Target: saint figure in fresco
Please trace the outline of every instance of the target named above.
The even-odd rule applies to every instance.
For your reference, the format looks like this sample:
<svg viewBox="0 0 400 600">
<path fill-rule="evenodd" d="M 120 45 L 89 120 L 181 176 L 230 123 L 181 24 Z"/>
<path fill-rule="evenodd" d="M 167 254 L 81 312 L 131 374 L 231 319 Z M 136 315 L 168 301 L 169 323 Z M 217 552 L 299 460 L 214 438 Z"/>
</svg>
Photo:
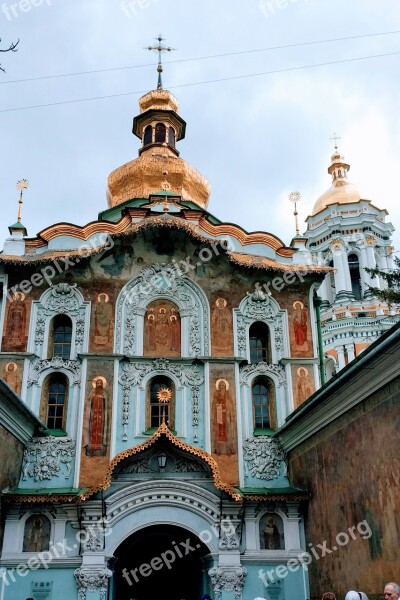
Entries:
<svg viewBox="0 0 400 600">
<path fill-rule="evenodd" d="M 98 295 L 97 304 L 96 302 L 94 309 L 95 333 L 95 343 L 98 345 L 105 345 L 109 343 L 111 334 L 113 317 L 111 304 L 109 301 L 109 295 L 102 293 Z"/>
<path fill-rule="evenodd" d="M 304 367 L 300 367 L 297 371 L 296 392 L 295 396 L 296 400 L 296 408 L 309 397 L 310 397 L 313 392 L 313 384 L 309 376 L 308 370 Z"/>
<path fill-rule="evenodd" d="M 220 297 L 215 302 L 212 313 L 212 328 L 214 336 L 214 345 L 218 350 L 227 351 L 231 351 L 232 325 L 232 317 L 230 309 L 227 306 L 227 302 L 224 298 Z"/>
<path fill-rule="evenodd" d="M 166 309 L 162 307 L 159 310 L 157 317 L 156 342 L 157 351 L 158 350 L 162 352 L 169 350 L 170 332 L 170 325 Z"/>
<path fill-rule="evenodd" d="M 277 526 L 276 516 L 272 515 L 268 515 L 262 520 L 264 521 L 261 527 L 261 533 L 262 537 L 261 542 L 261 548 L 266 549 L 273 550 L 282 549 L 283 547 L 281 540 L 281 535 Z"/>
<path fill-rule="evenodd" d="M 215 412 L 215 432 L 216 445 L 215 454 L 225 454 L 230 455 L 235 453 L 235 449 L 234 430 L 232 426 L 232 406 L 231 397 L 229 393 L 229 385 L 228 381 L 224 379 L 221 379 L 216 382 L 216 392 L 214 396 Z"/>
<path fill-rule="evenodd" d="M 17 364 L 13 362 L 10 362 L 5 365 L 3 374 L 3 378 L 6 383 L 18 394 L 20 393 L 21 389 L 18 373 L 18 369 Z"/>
<path fill-rule="evenodd" d="M 177 317 L 174 313 L 169 317 L 170 325 L 170 332 L 171 342 L 170 347 L 171 351 L 178 351 L 180 347 L 180 325 Z M 171 313 L 173 310 L 171 308 Z"/>
<path fill-rule="evenodd" d="M 36 514 L 28 518 L 25 525 L 23 544 L 23 552 L 41 552 L 49 549 L 50 535 L 50 523 L 47 517 L 43 515 Z"/>
<path fill-rule="evenodd" d="M 293 311 L 293 323 L 294 337 L 296 346 L 296 350 L 300 352 L 308 352 L 308 344 L 307 337 L 308 331 L 307 320 L 307 310 L 304 306 L 302 302 L 296 300 L 293 304 L 294 313 Z"/>
<path fill-rule="evenodd" d="M 91 392 L 85 407 L 83 441 L 83 445 L 85 449 L 86 456 L 105 456 L 107 452 L 107 434 L 108 416 L 107 412 L 108 408 L 108 395 L 104 388 L 106 384 L 105 378 L 98 376 L 93 381 L 94 388 Z"/>
<path fill-rule="evenodd" d="M 152 308 L 149 309 L 149 313 L 146 318 L 145 325 L 145 349 L 155 351 L 156 349 L 155 333 L 156 329 L 156 322 L 154 313 Z"/>
<path fill-rule="evenodd" d="M 16 292 L 9 307 L 8 316 L 8 325 L 9 343 L 15 347 L 20 347 L 24 345 L 24 336 L 26 312 L 26 308 L 24 302 L 24 294 L 20 292 Z"/>
</svg>

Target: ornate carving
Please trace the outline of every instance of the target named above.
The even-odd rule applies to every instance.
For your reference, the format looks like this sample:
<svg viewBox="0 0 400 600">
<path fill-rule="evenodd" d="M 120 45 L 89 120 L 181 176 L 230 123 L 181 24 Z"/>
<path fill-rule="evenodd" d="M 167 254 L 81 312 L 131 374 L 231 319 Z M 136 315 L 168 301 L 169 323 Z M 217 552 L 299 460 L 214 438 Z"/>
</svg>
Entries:
<svg viewBox="0 0 400 600">
<path fill-rule="evenodd" d="M 287 384 L 285 370 L 283 366 L 275 364 L 269 364 L 264 362 L 260 362 L 260 363 L 243 366 L 240 370 L 240 386 L 248 385 L 249 378 L 253 375 L 275 375 L 278 379 L 278 386 L 286 386 Z"/>
<path fill-rule="evenodd" d="M 105 600 L 107 593 L 108 583 L 108 579 L 112 576 L 112 572 L 108 568 L 102 567 L 82 567 L 75 570 L 74 575 L 78 590 L 80 600 L 86 600 L 87 592 L 98 592 L 100 600 Z"/>
<path fill-rule="evenodd" d="M 85 333 L 86 313 L 89 309 L 89 303 L 85 302 L 81 294 L 76 288 L 76 284 L 61 283 L 51 287 L 42 296 L 39 302 L 33 302 L 34 312 L 35 331 L 34 336 L 35 352 L 40 356 L 42 351 L 46 326 L 46 322 L 53 316 L 60 314 L 67 314 L 68 316 L 75 317 L 75 347 L 76 353 L 82 351 Z"/>
<path fill-rule="evenodd" d="M 150 373 L 158 371 L 164 372 L 168 375 L 172 374 L 176 376 L 182 385 L 188 385 L 192 390 L 192 421 L 194 429 L 194 439 L 197 440 L 197 434 L 199 407 L 199 390 L 204 381 L 204 377 L 197 365 L 185 364 L 176 364 L 172 363 L 167 359 L 161 358 L 155 360 L 150 363 L 128 363 L 123 365 L 122 372 L 119 380 L 123 388 L 123 406 L 122 413 L 123 435 L 122 440 L 127 442 L 127 430 L 129 422 L 130 410 L 130 389 L 141 384 L 144 377 Z"/>
<path fill-rule="evenodd" d="M 259 321 L 268 323 L 274 331 L 274 339 L 271 340 L 276 352 L 277 360 L 280 360 L 284 354 L 284 340 L 283 333 L 284 329 L 283 322 L 283 314 L 280 310 L 276 301 L 272 299 L 270 294 L 263 292 L 258 283 L 257 288 L 255 292 L 251 293 L 247 292 L 246 296 L 241 303 L 236 317 L 237 327 L 237 342 L 239 355 L 245 359 L 248 345 L 248 328 L 254 321 Z"/>
<path fill-rule="evenodd" d="M 232 568 L 227 567 L 223 568 L 219 567 L 215 567 L 209 570 L 208 573 L 211 579 L 214 589 L 215 599 L 218 600 L 221 596 L 223 590 L 229 592 L 233 591 L 236 600 L 240 600 L 241 597 L 245 579 L 247 575 L 247 569 L 241 566 Z"/>
<path fill-rule="evenodd" d="M 22 479 L 27 480 L 29 476 L 36 481 L 50 480 L 54 477 L 58 477 L 61 473 L 62 465 L 65 465 L 65 479 L 69 479 L 71 474 L 72 462 L 75 455 L 75 440 L 69 437 L 59 437 L 47 436 L 49 437 L 36 438 L 31 442 L 27 444 L 24 454 L 23 464 Z"/>
<path fill-rule="evenodd" d="M 235 550 L 239 548 L 239 541 L 237 533 L 233 525 L 231 523 L 228 529 L 222 526 L 221 528 L 219 542 L 219 548 L 222 550 Z"/>
<path fill-rule="evenodd" d="M 85 552 L 95 552 L 103 550 L 104 540 L 104 532 L 101 528 L 100 524 L 90 524 L 85 530 L 85 538 L 83 542 L 83 548 Z"/>
<path fill-rule="evenodd" d="M 206 300 L 189 277 L 174 265 L 162 264 L 158 263 L 143 269 L 138 278 L 128 284 L 121 294 L 117 304 L 116 319 L 116 339 L 122 340 L 122 346 L 116 351 L 122 351 L 129 356 L 135 356 L 137 325 L 139 317 L 143 317 L 147 306 L 153 301 L 160 298 L 169 299 L 177 304 L 182 317 L 188 317 L 189 355 L 196 356 L 202 353 L 202 348 L 205 355 L 209 355 L 209 328 L 208 305 Z"/>
<path fill-rule="evenodd" d="M 70 360 L 66 360 L 60 357 L 56 357 L 46 360 L 37 360 L 30 364 L 28 379 L 28 386 L 38 382 L 41 374 L 46 370 L 51 369 L 58 370 L 62 368 L 71 373 L 74 384 L 79 384 L 81 380 L 81 365 L 79 361 Z"/>
<path fill-rule="evenodd" d="M 246 438 L 243 444 L 244 456 L 244 460 L 247 464 L 247 468 L 250 474 L 257 479 L 268 480 L 272 480 L 278 477 L 281 469 L 282 463 L 286 466 L 286 455 L 278 439 L 265 436 Z"/>
<path fill-rule="evenodd" d="M 67 283 L 61 283 L 54 286 L 50 286 L 50 292 L 45 305 L 47 310 L 58 314 L 65 313 L 74 314 L 78 309 L 80 304 L 76 294 L 76 284 L 71 285 Z"/>
</svg>

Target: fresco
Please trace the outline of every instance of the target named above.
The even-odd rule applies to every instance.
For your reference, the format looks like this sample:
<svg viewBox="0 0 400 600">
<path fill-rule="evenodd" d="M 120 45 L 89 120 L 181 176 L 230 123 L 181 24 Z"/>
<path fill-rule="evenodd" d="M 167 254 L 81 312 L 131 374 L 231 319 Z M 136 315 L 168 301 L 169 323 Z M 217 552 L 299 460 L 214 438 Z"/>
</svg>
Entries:
<svg viewBox="0 0 400 600">
<path fill-rule="evenodd" d="M 279 515 L 268 513 L 261 518 L 259 526 L 260 528 L 260 548 L 270 550 L 279 550 L 285 548 L 283 523 L 282 519 Z"/>
<path fill-rule="evenodd" d="M 314 393 L 315 389 L 313 370 L 313 367 L 306 366 L 292 365 L 293 394 L 294 404 L 294 408 L 297 408 Z"/>
<path fill-rule="evenodd" d="M 2 350 L 5 351 L 10 350 L 21 351 L 25 351 L 27 338 L 26 336 L 28 319 L 28 308 L 25 296 L 22 292 L 17 292 L 13 294 L 12 301 L 8 302 L 7 316 L 5 328 L 5 334 L 3 338 Z"/>
<path fill-rule="evenodd" d="M 0 361 L 0 373 L 3 380 L 19 395 L 21 394 L 22 378 L 22 363 L 19 361 L 18 363 L 14 361 Z"/>
<path fill-rule="evenodd" d="M 211 416 L 211 434 L 212 454 L 219 464 L 224 481 L 231 483 L 237 483 L 238 475 L 238 471 L 236 411 L 234 379 L 234 370 L 232 366 L 218 367 L 211 367 L 210 378 Z"/>
<path fill-rule="evenodd" d="M 112 414 L 112 391 L 113 371 L 111 363 L 106 362 L 99 364 L 97 360 L 88 363 L 88 369 L 83 422 L 82 438 L 81 469 L 80 485 L 89 487 L 99 484 L 103 480 L 109 464 L 110 438 Z"/>
<path fill-rule="evenodd" d="M 166 300 L 161 300 L 152 303 L 147 309 L 144 319 L 144 356 L 165 356 L 172 357 L 181 355 L 181 322 L 178 307 L 174 304 Z"/>
<path fill-rule="evenodd" d="M 233 355 L 233 332 L 232 307 L 229 303 L 225 295 L 219 295 L 211 302 L 211 329 L 212 351 L 215 356 L 229 356 Z"/>
<path fill-rule="evenodd" d="M 299 299 L 294 300 L 289 308 L 289 330 L 291 349 L 291 353 L 293 357 L 311 357 L 313 354 L 311 325 L 310 321 L 309 308 Z"/>
<path fill-rule="evenodd" d="M 49 519 L 44 515 L 38 514 L 34 514 L 26 520 L 24 531 L 23 546 L 23 552 L 41 552 L 49 549 L 51 527 Z"/>
</svg>

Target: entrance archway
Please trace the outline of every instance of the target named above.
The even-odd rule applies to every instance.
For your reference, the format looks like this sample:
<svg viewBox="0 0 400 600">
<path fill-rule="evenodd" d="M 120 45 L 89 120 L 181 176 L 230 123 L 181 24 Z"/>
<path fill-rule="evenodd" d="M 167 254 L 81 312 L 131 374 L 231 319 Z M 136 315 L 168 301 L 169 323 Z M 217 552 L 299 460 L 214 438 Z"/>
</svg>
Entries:
<svg viewBox="0 0 400 600">
<path fill-rule="evenodd" d="M 205 573 L 213 564 L 209 549 L 196 535 L 181 527 L 170 525 L 156 525 L 143 528 L 130 536 L 118 548 L 114 555 L 115 559 L 112 596 L 114 600 L 152 600 L 160 596 L 165 600 L 198 600 L 205 591 Z"/>
</svg>

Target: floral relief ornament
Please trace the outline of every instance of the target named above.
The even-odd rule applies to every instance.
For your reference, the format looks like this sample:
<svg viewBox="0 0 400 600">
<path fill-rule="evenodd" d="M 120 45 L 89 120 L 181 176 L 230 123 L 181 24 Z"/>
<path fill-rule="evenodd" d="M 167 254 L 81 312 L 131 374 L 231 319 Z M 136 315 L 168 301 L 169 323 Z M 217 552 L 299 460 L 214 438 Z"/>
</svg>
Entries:
<svg viewBox="0 0 400 600">
<path fill-rule="evenodd" d="M 286 472 L 286 455 L 280 443 L 277 439 L 266 436 L 246 438 L 243 444 L 244 456 L 244 460 L 247 464 L 250 475 L 258 479 L 267 480 L 272 480 L 278 478 L 283 463 Z"/>
<path fill-rule="evenodd" d="M 74 575 L 78 590 L 80 600 L 86 600 L 87 593 L 94 593 L 98 592 L 100 600 L 105 600 L 107 594 L 108 580 L 112 575 L 112 571 L 107 568 L 86 567 L 82 567 L 75 570 Z"/>
<path fill-rule="evenodd" d="M 27 444 L 24 454 L 22 472 L 22 480 L 26 481 L 30 476 L 35 482 L 39 481 L 50 480 L 54 477 L 58 477 L 61 473 L 62 465 L 65 465 L 65 480 L 70 478 L 72 466 L 72 461 L 75 455 L 75 450 L 76 442 L 72 438 L 48 436 L 43 438 L 36 438 L 31 442 Z"/>
<path fill-rule="evenodd" d="M 221 596 L 223 590 L 234 593 L 235 600 L 240 600 L 241 597 L 245 579 L 247 575 L 247 569 L 241 566 L 232 568 L 227 567 L 223 568 L 219 567 L 214 567 L 207 572 L 211 579 L 214 589 L 215 599 L 218 600 Z"/>
</svg>

